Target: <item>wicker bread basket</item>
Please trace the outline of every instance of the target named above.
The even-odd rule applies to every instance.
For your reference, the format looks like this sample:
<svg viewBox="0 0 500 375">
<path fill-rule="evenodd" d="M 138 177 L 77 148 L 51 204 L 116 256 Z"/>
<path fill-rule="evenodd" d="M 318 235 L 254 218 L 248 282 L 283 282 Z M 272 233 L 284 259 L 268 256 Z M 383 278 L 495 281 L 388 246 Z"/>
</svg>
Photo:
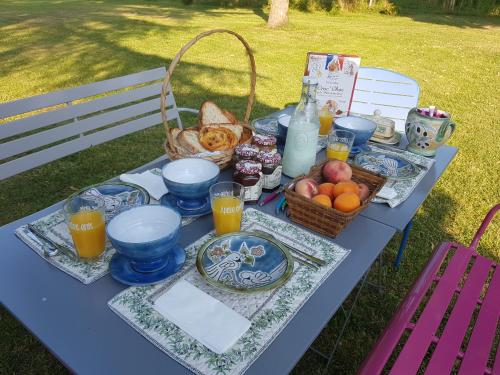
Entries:
<svg viewBox="0 0 500 375">
<path fill-rule="evenodd" d="M 362 202 L 360 207 L 353 211 L 348 213 L 344 213 L 333 208 L 327 208 L 295 192 L 291 186 L 304 177 L 299 177 L 285 187 L 285 195 L 288 206 L 289 218 L 293 221 L 322 234 L 327 236 L 334 237 L 341 232 L 343 228 L 349 224 L 361 211 L 365 209 L 370 202 L 384 185 L 387 179 L 364 169 L 351 165 L 352 171 L 352 180 L 358 183 L 363 183 L 368 186 L 370 193 L 367 199 Z M 309 173 L 306 177 L 314 179 L 318 183 L 325 182 L 322 175 L 322 169 L 327 160 L 312 167 Z"/>
<path fill-rule="evenodd" d="M 162 120 L 166 133 L 166 140 L 164 144 L 164 148 L 168 157 L 172 160 L 180 159 L 188 157 L 198 157 L 215 162 L 222 170 L 230 166 L 234 148 L 224 151 L 209 152 L 194 154 L 184 150 L 179 152 L 177 148 L 173 147 L 173 136 L 169 130 L 170 128 L 167 118 L 166 103 L 166 98 L 170 82 L 175 68 L 178 63 L 187 50 L 201 39 L 217 33 L 226 33 L 234 36 L 242 43 L 246 50 L 250 64 L 250 90 L 246 110 L 243 121 L 237 123 L 243 127 L 243 134 L 239 144 L 250 143 L 252 134 L 251 128 L 249 124 L 249 120 L 253 105 L 255 95 L 256 73 L 255 59 L 248 43 L 238 34 L 230 30 L 222 29 L 214 29 L 200 34 L 185 44 L 173 59 L 167 71 L 162 87 L 160 101 L 160 107 L 162 116 Z"/>
</svg>

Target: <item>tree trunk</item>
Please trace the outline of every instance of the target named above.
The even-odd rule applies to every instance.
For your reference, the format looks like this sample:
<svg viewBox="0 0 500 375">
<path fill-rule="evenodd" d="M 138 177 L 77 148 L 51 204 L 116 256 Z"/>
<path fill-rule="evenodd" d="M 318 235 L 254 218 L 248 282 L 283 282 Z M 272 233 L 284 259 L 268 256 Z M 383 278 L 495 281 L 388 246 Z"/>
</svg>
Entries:
<svg viewBox="0 0 500 375">
<path fill-rule="evenodd" d="M 277 28 L 284 25 L 288 22 L 288 14 L 287 16 L 289 5 L 289 0 L 272 0 L 271 5 L 270 12 L 267 25 L 271 28 Z"/>
</svg>

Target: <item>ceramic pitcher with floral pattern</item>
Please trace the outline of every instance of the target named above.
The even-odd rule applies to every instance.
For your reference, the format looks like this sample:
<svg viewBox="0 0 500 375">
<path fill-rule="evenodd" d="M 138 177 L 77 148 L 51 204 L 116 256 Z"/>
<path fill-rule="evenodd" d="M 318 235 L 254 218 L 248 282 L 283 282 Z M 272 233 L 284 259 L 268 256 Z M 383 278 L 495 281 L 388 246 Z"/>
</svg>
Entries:
<svg viewBox="0 0 500 375">
<path fill-rule="evenodd" d="M 412 152 L 420 155 L 433 157 L 436 153 L 436 150 L 447 141 L 455 130 L 456 124 L 452 122 L 450 114 L 444 111 L 435 109 L 435 107 L 427 108 L 414 108 L 409 111 L 405 125 L 405 130 L 408 141 L 407 149 Z"/>
</svg>

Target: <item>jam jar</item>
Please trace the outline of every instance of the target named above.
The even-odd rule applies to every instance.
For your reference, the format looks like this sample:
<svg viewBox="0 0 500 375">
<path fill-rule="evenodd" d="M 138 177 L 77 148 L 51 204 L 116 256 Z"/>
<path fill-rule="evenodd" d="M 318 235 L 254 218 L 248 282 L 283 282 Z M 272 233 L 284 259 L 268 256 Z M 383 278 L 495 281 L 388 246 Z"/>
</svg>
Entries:
<svg viewBox="0 0 500 375">
<path fill-rule="evenodd" d="M 267 135 L 257 134 L 253 136 L 252 140 L 252 144 L 258 147 L 261 152 L 276 152 L 277 148 L 276 149 L 276 144 L 277 140 L 275 136 L 271 135 Z"/>
<path fill-rule="evenodd" d="M 260 152 L 256 159 L 262 164 L 263 186 L 263 190 L 267 191 L 271 191 L 275 189 L 280 186 L 282 173 L 281 158 L 280 153 L 268 152 Z"/>
<path fill-rule="evenodd" d="M 263 180 L 262 175 L 262 165 L 258 162 L 250 160 L 240 160 L 235 166 L 235 170 L 233 174 L 233 181 L 237 182 L 244 186 L 244 203 L 253 204 L 257 203 L 262 193 Z"/>
<path fill-rule="evenodd" d="M 242 160 L 252 160 L 256 161 L 259 150 L 257 146 L 248 144 L 242 144 L 244 145 L 240 145 L 235 148 L 232 160 L 234 165 L 238 162 Z"/>
</svg>

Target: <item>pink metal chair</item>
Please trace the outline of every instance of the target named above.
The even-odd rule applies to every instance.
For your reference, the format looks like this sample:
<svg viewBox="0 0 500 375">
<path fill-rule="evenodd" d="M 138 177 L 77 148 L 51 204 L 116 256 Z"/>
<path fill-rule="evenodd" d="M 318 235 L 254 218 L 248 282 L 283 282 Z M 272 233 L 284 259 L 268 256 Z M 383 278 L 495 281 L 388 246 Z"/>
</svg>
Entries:
<svg viewBox="0 0 500 375">
<path fill-rule="evenodd" d="M 478 254 L 476 248 L 487 226 L 500 208 L 499 203 L 487 213 L 469 248 L 457 243 L 443 243 L 438 246 L 430 260 L 358 372 L 359 375 L 371 375 L 383 373 L 406 375 L 420 373 L 441 375 L 455 373 L 460 375 L 481 374 L 500 374 L 500 347 L 492 362 L 495 337 L 498 331 L 500 312 L 500 269 L 496 263 Z M 403 345 L 398 355 L 393 355 L 398 344 Z M 413 319 L 417 311 L 421 312 L 417 319 Z"/>
</svg>

